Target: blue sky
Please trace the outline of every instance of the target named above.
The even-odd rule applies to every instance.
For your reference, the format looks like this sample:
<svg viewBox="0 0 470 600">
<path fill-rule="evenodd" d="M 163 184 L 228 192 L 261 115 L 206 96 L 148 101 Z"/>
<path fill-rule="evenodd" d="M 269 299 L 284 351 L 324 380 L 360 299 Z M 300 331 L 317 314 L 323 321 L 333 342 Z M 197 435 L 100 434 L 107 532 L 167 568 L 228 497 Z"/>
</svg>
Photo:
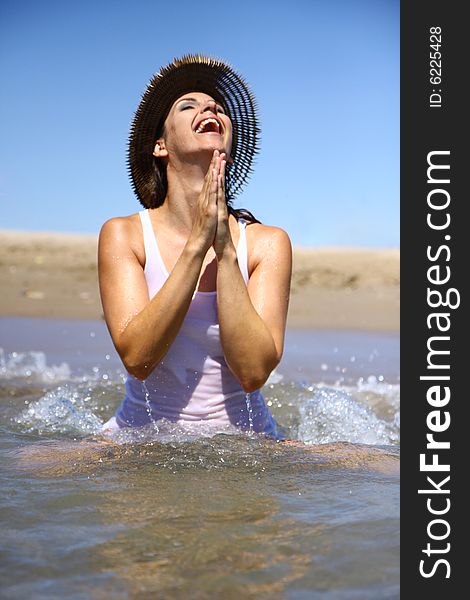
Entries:
<svg viewBox="0 0 470 600">
<path fill-rule="evenodd" d="M 0 96 L 0 228 L 97 233 L 105 219 L 141 209 L 129 183 L 125 161 L 128 131 L 135 109 L 150 77 L 164 64 L 185 53 L 201 52 L 223 58 L 246 78 L 258 98 L 262 129 L 261 151 L 252 178 L 234 205 L 249 208 L 262 222 L 286 228 L 295 246 L 330 246 L 395 247 L 399 245 L 399 2 L 395 0 L 256 0 L 227 3 L 212 2 L 139 0 L 123 2 L 99 1 L 3 0 L 0 6 L 0 62 L 2 89 Z"/>
</svg>

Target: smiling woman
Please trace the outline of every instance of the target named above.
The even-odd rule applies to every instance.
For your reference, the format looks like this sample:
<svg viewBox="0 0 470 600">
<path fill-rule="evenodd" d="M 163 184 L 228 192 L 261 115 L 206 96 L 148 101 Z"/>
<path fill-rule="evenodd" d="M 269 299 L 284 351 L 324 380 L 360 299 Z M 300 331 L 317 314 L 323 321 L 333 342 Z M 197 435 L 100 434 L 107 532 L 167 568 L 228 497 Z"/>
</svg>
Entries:
<svg viewBox="0 0 470 600">
<path fill-rule="evenodd" d="M 126 394 L 115 416 L 105 425 L 104 431 L 156 423 L 162 419 L 183 424 L 189 422 L 208 425 L 215 431 L 245 429 L 277 436 L 277 427 L 259 390 L 282 357 L 291 275 L 291 244 L 284 230 L 260 224 L 246 209 L 233 209 L 232 202 L 251 172 L 253 158 L 258 149 L 259 130 L 254 98 L 245 81 L 225 62 L 198 55 L 182 57 L 163 68 L 150 82 L 139 105 L 131 129 L 128 160 L 133 187 L 144 208 L 140 213 L 108 220 L 101 230 L 99 248 L 99 279 L 104 315 L 113 341 L 127 371 Z"/>
<path fill-rule="evenodd" d="M 231 120 L 222 104 L 217 102 L 213 97 L 203 93 L 194 92 L 191 96 L 186 94 L 175 102 L 167 118 L 161 124 L 156 134 L 158 139 L 153 150 L 154 162 L 155 187 L 149 203 L 142 202 L 148 208 L 156 208 L 162 205 L 168 193 L 168 181 L 167 177 L 168 161 L 158 160 L 163 157 L 168 157 L 168 146 L 164 147 L 168 142 L 168 136 L 172 133 L 165 128 L 172 126 L 167 124 L 168 118 L 173 110 L 177 113 L 184 111 L 190 112 L 191 130 L 206 139 L 230 136 L 226 143 L 235 154 L 234 136 L 236 140 L 237 131 L 232 125 Z M 234 215 L 237 219 L 244 218 L 251 222 L 259 222 L 249 210 L 232 208 L 230 182 L 225 191 L 225 200 L 229 213 Z M 241 165 L 251 164 L 251 158 L 240 156 L 238 160 Z M 212 115 L 208 117 L 205 110 L 201 111 L 200 104 L 211 103 L 206 110 L 212 111 Z M 226 162 L 229 168 L 235 164 L 229 153 Z M 173 144 L 172 151 L 177 153 L 177 148 Z M 254 142 L 252 148 L 253 154 L 256 149 Z M 226 179 L 230 179 L 230 173 L 227 173 Z M 184 125 L 189 131 L 189 123 Z M 194 120 L 195 113 L 200 115 Z M 258 132 L 256 125 L 253 129 Z"/>
</svg>

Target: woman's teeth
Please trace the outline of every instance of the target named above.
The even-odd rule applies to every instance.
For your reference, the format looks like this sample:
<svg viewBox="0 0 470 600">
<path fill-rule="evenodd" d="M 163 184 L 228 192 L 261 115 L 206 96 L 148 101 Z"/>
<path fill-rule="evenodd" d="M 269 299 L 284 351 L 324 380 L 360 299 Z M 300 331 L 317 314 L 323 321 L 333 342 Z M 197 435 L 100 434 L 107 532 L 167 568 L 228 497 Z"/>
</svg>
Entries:
<svg viewBox="0 0 470 600">
<path fill-rule="evenodd" d="M 217 131 L 215 132 L 219 133 L 220 129 L 220 124 L 213 118 L 209 118 L 204 120 L 199 124 L 197 131 L 196 129 L 196 133 L 203 133 L 205 128 L 210 124 L 215 124 Z M 213 132 L 212 126 L 208 131 Z"/>
</svg>

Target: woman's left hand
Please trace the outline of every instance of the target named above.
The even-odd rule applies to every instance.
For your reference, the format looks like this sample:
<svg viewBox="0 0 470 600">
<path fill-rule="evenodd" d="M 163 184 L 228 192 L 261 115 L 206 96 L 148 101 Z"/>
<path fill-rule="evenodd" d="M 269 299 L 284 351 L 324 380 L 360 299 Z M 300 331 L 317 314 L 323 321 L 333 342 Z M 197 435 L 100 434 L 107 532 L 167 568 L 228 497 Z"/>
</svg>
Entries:
<svg viewBox="0 0 470 600">
<path fill-rule="evenodd" d="M 213 245 L 218 261 L 222 256 L 227 249 L 234 248 L 230 231 L 227 206 L 225 196 L 225 179 L 226 157 L 226 153 L 221 153 L 218 158 L 216 166 L 217 178 L 217 227 Z"/>
</svg>

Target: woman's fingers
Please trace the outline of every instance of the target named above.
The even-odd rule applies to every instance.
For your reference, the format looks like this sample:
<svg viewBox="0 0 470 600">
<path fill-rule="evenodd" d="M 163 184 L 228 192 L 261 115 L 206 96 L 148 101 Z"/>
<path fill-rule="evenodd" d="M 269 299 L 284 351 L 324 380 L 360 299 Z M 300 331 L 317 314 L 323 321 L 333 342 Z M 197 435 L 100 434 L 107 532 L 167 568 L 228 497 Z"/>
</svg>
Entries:
<svg viewBox="0 0 470 600">
<path fill-rule="evenodd" d="M 200 245 L 205 251 L 213 244 L 217 229 L 217 222 L 219 218 L 217 206 L 220 190 L 222 190 L 222 196 L 224 199 L 223 184 L 219 183 L 220 176 L 223 171 L 223 161 L 225 157 L 225 153 L 221 153 L 217 150 L 213 152 L 210 164 L 206 173 L 203 186 L 200 194 L 198 198 L 198 208 L 191 236 L 193 241 Z"/>
<path fill-rule="evenodd" d="M 221 191 L 224 197 L 225 195 L 225 186 L 224 181 L 225 177 L 226 153 L 220 153 L 216 149 L 213 154 L 213 158 L 209 169 L 211 172 L 210 195 L 214 194 L 213 199 L 218 202 L 219 194 Z M 222 185 L 220 183 L 222 180 Z"/>
<path fill-rule="evenodd" d="M 217 189 L 217 236 L 221 242 L 226 236 L 228 224 L 228 213 L 225 195 L 225 161 L 221 160 L 221 168 L 217 178 L 218 182 Z"/>
<path fill-rule="evenodd" d="M 216 149 L 213 154 L 209 168 L 206 174 L 203 190 L 200 197 L 202 204 L 214 204 L 218 203 L 220 197 L 224 205 L 225 203 L 225 177 L 226 155 L 225 153 L 221 153 Z"/>
<path fill-rule="evenodd" d="M 217 196 L 217 200 L 219 204 L 219 208 L 226 209 L 225 194 L 225 170 L 226 162 L 225 160 L 221 160 L 220 170 L 217 178 L 218 182 Z"/>
<path fill-rule="evenodd" d="M 225 248 L 231 243 L 231 239 L 228 220 L 228 212 L 225 195 L 225 169 L 226 165 L 225 154 L 223 154 L 221 160 L 220 169 L 217 178 L 217 227 L 213 245 L 217 258 L 223 254 Z"/>
<path fill-rule="evenodd" d="M 213 168 L 212 171 L 211 185 L 210 192 L 210 199 L 212 202 L 216 202 L 217 196 L 218 181 L 217 180 L 217 173 L 216 168 Z"/>
<path fill-rule="evenodd" d="M 225 200 L 225 186 L 226 166 L 226 160 L 222 158 L 221 162 L 220 177 L 220 182 L 221 192 L 223 196 L 224 200 Z"/>
<path fill-rule="evenodd" d="M 214 154 L 206 174 L 204 182 L 203 188 L 199 197 L 199 204 L 201 208 L 211 202 L 211 198 L 214 192 L 213 188 L 214 186 L 214 172 L 215 170 L 216 158 Z"/>
<path fill-rule="evenodd" d="M 221 162 L 221 174 L 222 176 L 223 190 L 225 194 L 225 181 L 226 163 L 227 165 L 226 156 L 224 152 Z"/>
<path fill-rule="evenodd" d="M 216 163 L 216 159 L 215 152 L 214 153 L 212 159 L 207 172 L 206 174 L 204 186 L 203 191 L 204 193 L 210 188 L 213 177 L 213 170 L 215 167 Z"/>
</svg>

